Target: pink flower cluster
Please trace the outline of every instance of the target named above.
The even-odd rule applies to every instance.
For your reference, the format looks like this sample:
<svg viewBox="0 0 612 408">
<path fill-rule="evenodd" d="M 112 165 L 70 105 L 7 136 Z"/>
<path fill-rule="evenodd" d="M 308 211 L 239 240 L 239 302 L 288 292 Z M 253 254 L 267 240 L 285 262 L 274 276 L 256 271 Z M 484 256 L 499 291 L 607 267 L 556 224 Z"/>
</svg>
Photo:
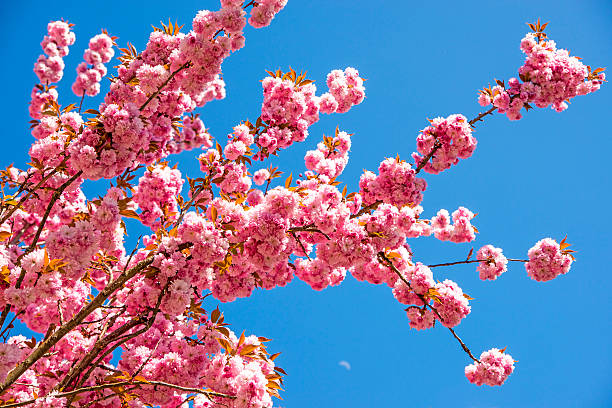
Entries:
<svg viewBox="0 0 612 408">
<path fill-rule="evenodd" d="M 253 177 L 253 182 L 257 185 L 263 185 L 270 178 L 270 174 L 269 170 L 265 169 L 261 169 L 254 172 Z"/>
<path fill-rule="evenodd" d="M 479 362 L 475 362 L 465 367 L 465 375 L 470 382 L 480 386 L 484 384 L 492 386 L 503 384 L 514 369 L 514 361 L 511 356 L 496 348 L 494 348 L 482 353 Z"/>
<path fill-rule="evenodd" d="M 538 39 L 533 33 L 529 33 L 522 39 L 520 48 L 527 55 L 524 65 L 519 68 L 520 81 L 516 78 L 512 78 L 508 81 L 509 87 L 496 86 L 489 92 L 480 91 L 479 100 L 480 105 L 485 106 L 492 104 L 502 113 L 506 113 L 510 120 L 519 120 L 522 116 L 520 111 L 530 103 L 534 103 L 538 107 L 542 108 L 550 106 L 559 113 L 567 108 L 569 100 L 579 95 L 584 95 L 598 90 L 605 79 L 605 74 L 602 72 L 592 75 L 587 67 L 576 56 L 570 56 L 568 51 L 563 49 L 557 49 L 554 41 Z"/>
<path fill-rule="evenodd" d="M 565 252 L 556 241 L 550 238 L 546 238 L 537 242 L 528 252 L 529 261 L 525 265 L 528 275 L 533 279 L 537 281 L 548 281 L 553 279 L 560 275 L 568 272 L 573 261 L 571 255 Z"/>
<path fill-rule="evenodd" d="M 442 241 L 449 241 L 457 243 L 470 242 L 474 240 L 476 229 L 471 223 L 471 219 L 475 216 L 471 211 L 464 207 L 460 207 L 452 213 L 452 218 L 453 224 L 451 224 L 451 218 L 448 211 L 444 209 L 439 210 L 436 216 L 432 217 L 430 225 L 436 238 Z"/>
<path fill-rule="evenodd" d="M 45 91 L 43 86 L 36 86 L 32 89 L 31 96 L 31 100 L 29 108 L 29 112 L 30 116 L 34 119 L 40 119 L 43 117 L 42 113 L 44 106 L 48 104 L 53 101 L 57 101 L 58 97 L 58 93 L 56 89 L 52 86 Z"/>
<path fill-rule="evenodd" d="M 436 174 L 458 163 L 459 159 L 467 159 L 472 155 L 476 147 L 477 141 L 472 135 L 472 129 L 466 117 L 460 114 L 455 114 L 445 118 L 437 118 L 430 121 L 431 125 L 422 130 L 417 139 L 417 151 L 412 156 L 415 161 L 415 166 L 419 166 L 424 159 L 434 148 L 438 143 L 440 146 L 431 158 L 423 167 L 426 172 Z"/>
<path fill-rule="evenodd" d="M 68 55 L 68 46 L 74 44 L 75 40 L 75 34 L 70 31 L 71 25 L 63 21 L 55 21 L 49 23 L 47 28 L 48 34 L 44 38 L 41 44 L 45 55 L 40 55 L 34 67 L 34 71 L 42 84 L 47 85 L 54 82 L 59 82 L 63 76 L 63 70 L 65 65 L 62 57 Z"/>
<path fill-rule="evenodd" d="M 103 129 L 95 129 L 87 126 L 81 135 L 69 148 L 71 165 L 74 169 L 82 171 L 85 178 L 94 180 L 102 177 L 110 178 L 122 173 L 127 168 L 135 164 L 141 153 L 149 144 L 144 123 L 141 117 L 138 107 L 132 103 L 127 103 L 123 106 L 112 104 L 106 105 L 100 116 Z M 106 141 L 108 134 L 112 135 L 112 139 L 108 139 L 108 144 Z M 103 145 L 101 149 L 96 146 Z"/>
<path fill-rule="evenodd" d="M 320 109 L 322 113 L 330 114 L 335 112 L 338 113 L 345 113 L 353 106 L 361 103 L 365 97 L 365 88 L 363 85 L 363 79 L 359 76 L 359 72 L 355 68 L 349 67 L 343 71 L 339 70 L 334 70 L 329 73 L 327 77 L 327 84 L 329 88 L 329 92 L 321 95 Z"/>
<path fill-rule="evenodd" d="M 180 170 L 171 168 L 164 164 L 150 167 L 139 180 L 138 186 L 134 188 L 133 200 L 137 203 L 141 210 L 140 217 L 143 224 L 152 228 L 155 230 L 161 226 L 161 221 L 172 221 L 176 219 L 178 211 L 177 197 L 180 193 L 184 182 Z"/>
<path fill-rule="evenodd" d="M 465 296 L 461 288 L 453 281 L 447 279 L 442 282 L 435 285 L 435 288 L 437 299 L 435 307 L 441 318 L 441 323 L 447 327 L 453 327 L 459 324 L 461 320 L 467 316 L 471 310 L 468 300 Z"/>
<path fill-rule="evenodd" d="M 359 183 L 360 193 L 363 198 L 364 205 L 369 205 L 379 201 L 400 207 L 406 205 L 418 205 L 422 200 L 422 192 L 425 191 L 427 184 L 424 179 L 417 178 L 415 171 L 409 163 L 398 159 L 388 158 L 381 162 L 378 169 L 379 175 L 377 176 L 373 173 L 367 170 L 361 177 Z"/>
<path fill-rule="evenodd" d="M 71 148 L 72 168 L 83 171 L 91 179 L 115 177 L 126 169 L 139 164 L 148 165 L 173 153 L 198 146 L 210 147 L 212 143 L 201 122 L 186 114 L 214 99 L 225 98 L 224 81 L 220 78 L 222 61 L 233 52 L 244 46 L 243 30 L 246 24 L 246 15 L 239 1 L 224 1 L 222 9 L 214 12 L 206 10 L 200 11 L 193 20 L 193 30 L 187 34 L 170 31 L 166 26 L 164 30 L 156 29 L 150 36 L 145 50 L 138 55 L 123 56 L 117 75 L 99 109 L 104 130 L 97 126 L 88 126 Z M 91 52 L 85 54 L 88 63 L 109 59 L 113 48 L 108 48 L 108 38 L 96 36 L 94 42 L 90 44 Z M 108 124 L 117 122 L 117 111 L 130 123 L 123 122 L 118 128 Z M 183 131 L 179 130 L 183 121 Z"/>
<path fill-rule="evenodd" d="M 287 0 L 260 0 L 255 3 L 256 5 L 252 8 L 250 18 L 249 16 L 248 22 L 255 28 L 261 28 L 269 25 L 277 13 L 278 13 L 287 5 Z M 242 0 L 222 0 L 222 4 L 227 3 L 227 4 L 234 3 L 239 7 L 242 3 Z"/>
<path fill-rule="evenodd" d="M 97 35 L 90 39 L 89 43 L 89 47 L 84 53 L 84 61 L 79 64 L 77 68 L 77 77 L 72 86 L 72 91 L 78 96 L 88 95 L 89 96 L 96 96 L 100 91 L 100 82 L 107 72 L 106 66 L 104 64 L 109 62 L 114 55 L 113 44 L 113 40 L 105 33 Z"/>
<path fill-rule="evenodd" d="M 232 135 L 228 135 L 229 138 L 232 138 L 229 143 L 225 146 L 224 151 L 224 156 L 229 160 L 235 160 L 239 157 L 248 153 L 249 148 L 254 142 L 254 138 L 249 129 L 246 125 L 242 124 L 234 127 L 234 131 Z"/>
<path fill-rule="evenodd" d="M 393 289 L 393 295 L 400 303 L 412 305 L 406 309 L 410 323 L 410 327 L 421 330 L 433 327 L 436 320 L 441 320 L 441 323 L 447 327 L 454 327 L 471 312 L 468 300 L 464 295 L 462 289 L 454 282 L 449 280 L 439 283 L 434 282 L 432 271 L 426 266 L 420 263 L 400 269 L 405 278 L 409 280 L 410 286 L 406 285 L 403 280 L 397 280 Z M 423 302 L 423 298 L 427 301 L 427 305 Z"/>
<path fill-rule="evenodd" d="M 477 250 L 477 259 L 481 261 L 478 265 L 477 270 L 479 273 L 480 279 L 485 280 L 494 280 L 507 270 L 508 259 L 503 254 L 501 248 L 496 248 L 491 245 L 486 245 Z"/>
<path fill-rule="evenodd" d="M 186 150 L 188 151 L 197 148 L 210 148 L 212 145 L 211 135 L 207 131 L 201 119 L 197 116 L 193 117 L 187 116 L 183 118 L 182 128 L 179 134 L 175 134 L 174 138 L 168 142 L 166 149 L 169 154 L 177 154 Z"/>
<path fill-rule="evenodd" d="M 326 143 L 320 142 L 317 146 L 317 150 L 308 151 L 305 156 L 305 160 L 306 168 L 321 175 L 327 176 L 330 180 L 337 177 L 342 173 L 348 162 L 348 155 L 351 145 L 351 140 L 350 135 L 342 131 L 337 133 L 334 138 L 326 138 Z"/>
<path fill-rule="evenodd" d="M 308 127 L 319 120 L 319 100 L 315 95 L 316 87 L 312 84 L 297 86 L 291 80 L 273 77 L 266 77 L 262 82 L 264 93 L 264 99 L 262 104 L 261 119 L 269 125 L 265 132 L 258 136 L 257 144 L 269 154 L 273 154 L 276 150 L 290 146 L 292 143 L 304 141 L 308 135 Z"/>
</svg>

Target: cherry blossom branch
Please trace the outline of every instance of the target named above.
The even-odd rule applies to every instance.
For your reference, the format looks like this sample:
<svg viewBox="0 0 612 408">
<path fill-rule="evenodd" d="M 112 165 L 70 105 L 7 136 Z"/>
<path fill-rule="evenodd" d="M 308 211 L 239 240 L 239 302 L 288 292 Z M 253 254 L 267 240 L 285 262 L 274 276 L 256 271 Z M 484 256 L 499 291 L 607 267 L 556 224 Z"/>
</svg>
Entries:
<svg viewBox="0 0 612 408">
<path fill-rule="evenodd" d="M 50 201 L 40 222 L 35 235 L 30 245 L 19 257 L 16 262 L 16 266 L 19 266 L 21 259 L 35 249 L 39 238 L 42 233 L 47 219 L 54 205 L 60 198 L 65 189 L 73 183 L 77 179 L 82 175 L 82 171 L 78 171 L 69 179 L 58 188 L 54 192 Z M 21 270 L 23 271 L 18 279 L 15 287 L 19 288 L 25 276 L 25 270 Z"/>
<path fill-rule="evenodd" d="M 133 326 L 119 332 L 115 331 L 106 339 L 105 338 L 97 348 L 101 351 L 106 348 L 101 354 L 97 353 L 91 353 L 92 357 L 85 362 L 80 370 L 75 372 L 78 376 L 95 357 L 98 357 L 79 381 L 76 386 L 77 387 L 81 386 L 89 377 L 93 371 L 103 360 L 108 354 L 112 353 L 115 349 L 131 339 L 136 337 L 148 331 L 152 326 L 155 321 L 156 317 L 160 310 L 161 303 L 163 298 L 167 293 L 172 280 L 168 280 L 168 281 L 158 296 L 155 307 L 152 311 L 149 317 L 140 316 L 134 319 L 135 323 Z M 128 335 L 123 335 L 132 328 L 145 322 L 145 326 L 135 332 Z M 116 343 L 107 349 L 106 347 L 112 342 Z"/>
<path fill-rule="evenodd" d="M 429 265 L 425 265 L 430 268 L 431 268 L 443 266 L 449 266 L 461 264 L 467 264 L 479 262 L 485 262 L 489 260 L 490 259 L 479 260 L 475 259 L 477 260 L 468 260 L 452 262 Z M 506 258 L 508 261 L 519 262 L 527 262 L 530 260 Z"/>
<path fill-rule="evenodd" d="M 82 105 L 84 100 L 85 94 L 87 92 L 83 91 L 83 93 L 82 97 L 80 101 L 78 112 L 79 114 L 81 113 Z"/>
<path fill-rule="evenodd" d="M 232 399 L 236 399 L 236 396 L 211 391 L 207 391 L 199 388 L 187 387 L 160 381 L 145 381 L 133 380 L 131 381 L 123 381 L 86 387 L 81 388 L 65 392 L 62 392 L 52 395 L 57 398 L 62 398 L 74 396 L 82 393 L 96 391 L 111 388 L 132 385 L 145 385 L 166 387 L 184 392 L 202 394 L 204 395 L 212 401 L 212 397 L 216 397 Z M 42 397 L 21 402 L 2 405 L 0 407 L 5 408 L 21 407 L 35 403 L 39 398 L 45 398 L 45 396 L 40 396 Z"/>
<path fill-rule="evenodd" d="M 303 252 L 310 261 L 311 259 L 306 250 L 306 249 L 301 241 L 294 231 L 289 231 L 289 232 L 296 241 L 297 241 Z"/>
<path fill-rule="evenodd" d="M 175 228 L 179 225 L 188 209 L 189 209 L 194 202 L 197 197 L 205 188 L 203 185 L 199 186 L 197 190 L 193 193 L 191 198 L 189 202 L 182 208 L 181 209 L 179 216 L 177 220 L 173 226 L 173 228 Z"/>
<path fill-rule="evenodd" d="M 367 206 L 362 208 L 359 212 L 350 216 L 350 220 L 358 217 L 370 211 L 370 210 L 374 210 L 383 202 L 380 200 L 378 200 L 373 203 Z"/>
<path fill-rule="evenodd" d="M 7 221 L 14 212 L 39 188 L 45 182 L 51 177 L 56 174 L 63 165 L 67 162 L 67 158 L 64 158 L 63 161 L 48 174 L 41 179 L 35 186 L 28 190 L 28 193 L 21 198 L 17 204 L 10 209 L 8 213 L 4 215 L 0 221 L 0 225 Z"/>
<path fill-rule="evenodd" d="M 492 107 L 486 111 L 481 113 L 467 123 L 473 127 L 475 123 L 476 123 L 483 120 L 481 119 L 490 114 L 493 114 L 497 109 L 497 107 L 492 106 L 494 107 Z"/>
<path fill-rule="evenodd" d="M 387 266 L 392 269 L 405 284 L 412 290 L 410 283 L 396 267 L 390 259 L 382 252 L 378 252 L 379 261 L 380 261 Z M 467 346 L 457 334 L 453 328 L 447 327 L 454 337 L 460 344 L 462 348 L 468 355 L 473 361 L 480 363 L 480 361 L 475 357 Z M 428 308 L 434 312 L 438 318 L 442 321 L 444 320 L 440 314 L 437 309 L 430 305 L 428 301 L 424 296 L 417 293 L 413 291 L 419 298 L 424 304 L 426 308 Z"/>
<path fill-rule="evenodd" d="M 415 174 L 418 174 L 421 170 L 428 162 L 434 155 L 438 149 L 442 148 L 442 144 L 440 141 L 436 140 L 432 149 L 428 154 L 428 155 L 424 157 L 418 165 L 415 170 Z"/>
<path fill-rule="evenodd" d="M 188 67 L 192 63 L 189 61 L 187 61 L 176 70 L 177 71 L 172 72 L 168 78 L 159 87 L 143 104 L 139 109 L 141 111 L 156 97 L 157 97 L 162 90 L 175 76 L 177 74 L 184 69 Z"/>
<path fill-rule="evenodd" d="M 423 158 L 415 170 L 415 174 L 418 174 L 420 171 L 434 155 L 436 151 L 442 147 L 442 143 L 436 140 L 436 141 L 432 149 L 428 154 L 428 155 Z M 495 112 L 498 108 L 493 106 L 493 107 L 484 112 L 480 113 L 474 118 L 467 122 L 472 128 L 474 124 L 481 120 L 486 116 Z"/>
<path fill-rule="evenodd" d="M 77 179 L 83 172 L 79 171 L 57 189 L 55 190 L 43 216 L 40 222 L 36 233 L 30 245 L 17 259 L 14 266 L 20 266 L 21 260 L 28 254 L 34 250 L 42 232 L 47 219 L 54 205 L 65 189 Z M 4 308 L 0 317 L 0 327 L 4 322 L 10 311 L 11 305 L 7 304 Z M 25 269 L 22 269 L 20 275 L 16 281 L 15 288 L 19 289 L 26 273 Z"/>
<path fill-rule="evenodd" d="M 24 310 L 22 310 L 20 311 L 14 315 L 12 319 L 4 330 L 0 333 L 0 337 L 3 337 L 7 331 L 11 328 L 11 326 L 17 318 L 17 317 L 23 313 L 24 313 Z M 2 319 L 2 324 L 4 323 L 4 319 Z M 0 328 L 2 327 L 0 324 Z M 8 333 L 7 334 L 8 336 Z"/>
<path fill-rule="evenodd" d="M 141 261 L 132 268 L 118 276 L 115 280 L 111 282 L 88 304 L 84 307 L 66 323 L 58 328 L 41 342 L 32 352 L 27 358 L 8 373 L 5 380 L 0 386 L 0 395 L 6 391 L 21 375 L 37 361 L 41 358 L 60 340 L 99 307 L 117 290 L 123 287 L 126 282 L 133 277 L 152 264 L 154 259 L 154 254 Z"/>
<path fill-rule="evenodd" d="M 328 234 L 325 233 L 316 228 L 315 228 L 313 224 L 309 224 L 309 225 L 298 227 L 293 227 L 288 230 L 289 234 L 293 234 L 296 232 L 313 232 L 322 234 L 327 240 L 331 239 Z"/>
</svg>

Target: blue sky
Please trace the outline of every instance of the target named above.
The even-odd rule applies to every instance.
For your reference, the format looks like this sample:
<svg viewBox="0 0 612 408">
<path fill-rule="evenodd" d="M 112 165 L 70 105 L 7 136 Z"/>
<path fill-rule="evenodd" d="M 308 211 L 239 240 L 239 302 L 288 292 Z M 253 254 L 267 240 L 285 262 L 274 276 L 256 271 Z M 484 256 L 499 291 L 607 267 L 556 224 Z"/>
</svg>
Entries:
<svg viewBox="0 0 612 408">
<path fill-rule="evenodd" d="M 342 285 L 316 293 L 297 279 L 286 288 L 255 292 L 252 297 L 221 306 L 234 329 L 275 339 L 268 348 L 284 352 L 277 361 L 289 374 L 280 407 L 356 407 L 388 406 L 481 408 L 526 407 L 612 407 L 611 303 L 608 286 L 612 222 L 606 210 L 611 205 L 609 155 L 612 145 L 609 121 L 612 91 L 607 83 L 598 93 L 574 99 L 568 110 L 560 114 L 548 109 L 531 110 L 521 122 L 511 122 L 499 114 L 477 127 L 478 148 L 472 158 L 437 176 L 426 175 L 429 186 L 423 202 L 426 218 L 443 208 L 452 211 L 462 204 L 480 215 L 473 221 L 479 230 L 474 249 L 489 243 L 502 248 L 508 256 L 522 258 L 537 240 L 549 236 L 560 240 L 567 234 L 578 258 L 570 273 L 546 284 L 529 280 L 522 265 L 514 264 L 497 282 L 480 282 L 473 265 L 435 270 L 437 280 L 455 279 L 473 298 L 471 315 L 456 329 L 476 354 L 493 347 L 504 347 L 518 361 L 515 372 L 503 387 L 478 387 L 468 383 L 462 372 L 469 360 L 445 328 L 438 327 L 422 333 L 410 329 L 403 310 L 386 286 L 373 286 L 347 278 Z M 211 134 L 220 140 L 241 120 L 257 118 L 262 98 L 260 81 L 268 68 L 306 70 L 323 92 L 325 76 L 332 69 L 354 66 L 366 79 L 366 102 L 343 115 L 326 116 L 311 128 L 309 140 L 291 148 L 273 163 L 286 171 L 303 172 L 303 154 L 337 126 L 355 135 L 349 165 L 342 178 L 354 191 L 363 168 L 374 170 L 383 158 L 397 155 L 409 159 L 419 130 L 427 125 L 426 118 L 460 113 L 473 118 L 481 109 L 476 102 L 476 91 L 494 80 L 514 76 L 524 57 L 517 46 L 528 29 L 524 22 L 540 19 L 550 22 L 547 31 L 550 37 L 594 67 L 610 65 L 612 54 L 612 3 L 608 1 L 439 1 L 435 2 L 292 0 L 268 28 L 260 30 L 246 29 L 247 46 L 223 64 L 228 97 L 205 107 L 200 113 Z M 104 28 L 117 37 L 121 47 L 129 40 L 141 51 L 153 24 L 170 18 L 188 26 L 198 10 L 219 8 L 216 0 L 162 2 L 153 0 L 145 2 L 1 2 L 0 7 L 3 92 L 2 115 L 5 135 L 0 164 L 24 166 L 32 139 L 29 133 L 27 106 L 35 77 L 32 70 L 48 20 L 63 18 L 76 24 L 77 42 L 67 57 L 62 104 L 76 101 L 69 89 L 89 38 Z M 432 238 L 410 242 L 417 260 L 432 263 L 463 259 L 472 245 L 435 242 Z M 193 152 L 173 159 L 186 175 L 198 174 Z M 89 98 L 87 107 L 96 107 L 100 100 Z M 87 193 L 98 194 L 99 186 L 89 186 Z M 339 365 L 341 360 L 350 362 L 351 371 Z"/>
</svg>

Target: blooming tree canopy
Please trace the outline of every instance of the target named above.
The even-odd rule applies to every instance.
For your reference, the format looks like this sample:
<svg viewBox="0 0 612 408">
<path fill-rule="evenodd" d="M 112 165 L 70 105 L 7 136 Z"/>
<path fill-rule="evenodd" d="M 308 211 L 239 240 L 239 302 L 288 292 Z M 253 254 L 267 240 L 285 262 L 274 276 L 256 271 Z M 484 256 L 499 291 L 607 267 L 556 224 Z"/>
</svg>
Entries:
<svg viewBox="0 0 612 408">
<path fill-rule="evenodd" d="M 220 9 L 198 11 L 189 32 L 173 22 L 152 30 L 145 50 L 117 46 L 116 38 L 104 30 L 90 39 L 69 95 L 60 95 L 55 84 L 65 75 L 65 59 L 76 39 L 74 27 L 66 21 L 50 21 L 34 71 L 38 80 L 31 93 L 32 143 L 26 168 L 8 167 L 0 173 L 3 193 L 0 209 L 0 338 L 0 398 L 4 406 L 73 407 L 271 407 L 282 390 L 285 371 L 274 363 L 277 355 L 267 337 L 234 333 L 220 309 L 211 307 L 211 297 L 223 303 L 250 296 L 254 290 L 283 287 L 296 277 L 318 291 L 341 284 L 348 272 L 358 280 L 386 286 L 407 315 L 406 324 L 418 331 L 441 325 L 466 354 L 465 378 L 476 385 L 501 386 L 518 366 L 508 350 L 493 345 L 478 356 L 459 336 L 459 325 L 472 311 L 471 297 L 452 279 L 437 280 L 436 268 L 471 263 L 482 280 L 495 280 L 513 264 L 524 264 L 527 277 L 543 283 L 569 272 L 574 256 L 565 239 L 542 238 L 522 257 L 507 257 L 500 248 L 488 244 L 458 261 L 425 265 L 411 248 L 410 241 L 431 239 L 459 244 L 476 240 L 475 213 L 462 205 L 455 210 L 423 208 L 421 204 L 428 188 L 424 173 L 437 175 L 471 157 L 478 145 L 473 131 L 492 114 L 501 113 L 516 121 L 534 107 L 564 111 L 572 98 L 597 91 L 606 80 L 602 69 L 593 69 L 555 44 L 545 33 L 546 24 L 534 23 L 519 45 L 525 57 L 515 76 L 478 91 L 477 102 L 486 110 L 471 119 L 460 113 L 432 119 L 416 136 L 416 152 L 409 157 L 381 158 L 378 168 L 364 171 L 352 193 L 341 183 L 353 140 L 350 132 L 338 127 L 329 136 L 309 135 L 309 128 L 323 116 L 345 113 L 366 100 L 365 82 L 357 68 L 331 69 L 322 87 L 295 69 L 269 71 L 262 79 L 261 109 L 256 120 L 238 119 L 225 140 L 210 133 L 196 110 L 226 96 L 221 67 L 224 60 L 245 46 L 244 27 L 266 28 L 286 4 L 286 0 L 239 1 L 221 0 Z M 307 137 L 322 139 L 315 149 L 304 152 L 304 168 L 279 169 L 268 162 Z M 200 173 L 186 176 L 169 162 L 176 154 L 197 148 Z M 150 230 L 133 249 L 125 246 L 126 219 L 135 219 Z M 84 184 L 108 179 L 111 185 L 101 197 L 85 197 Z M 10 333 L 16 319 L 44 337 L 39 341 Z M 87 97 L 99 95 L 104 76 L 112 82 L 100 106 L 87 107 Z"/>
</svg>

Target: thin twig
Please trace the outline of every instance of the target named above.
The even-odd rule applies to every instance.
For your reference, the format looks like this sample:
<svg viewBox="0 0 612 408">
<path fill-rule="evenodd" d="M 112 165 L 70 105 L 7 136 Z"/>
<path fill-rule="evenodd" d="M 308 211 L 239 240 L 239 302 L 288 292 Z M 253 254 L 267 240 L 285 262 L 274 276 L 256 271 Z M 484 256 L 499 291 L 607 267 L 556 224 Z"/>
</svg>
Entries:
<svg viewBox="0 0 612 408">
<path fill-rule="evenodd" d="M 413 290 L 409 282 L 397 268 L 389 258 L 382 252 L 378 252 L 379 261 L 384 264 L 385 264 L 393 270 L 398 276 L 419 298 L 424 304 L 426 308 L 427 307 L 434 312 L 441 322 L 445 321 L 437 310 L 437 309 L 430 305 L 429 302 L 423 295 L 419 294 Z M 452 334 L 455 338 L 460 344 L 462 348 L 468 355 L 473 361 L 480 363 L 480 361 L 476 358 L 474 356 L 470 350 L 462 340 L 452 328 L 447 327 Z"/>
<path fill-rule="evenodd" d="M 479 262 L 486 262 L 490 260 L 490 257 L 489 259 L 479 260 L 478 259 L 472 260 L 468 260 L 452 262 L 435 264 L 429 265 L 425 265 L 430 268 L 431 268 L 443 266 L 449 266 L 461 264 L 467 264 Z M 528 260 L 507 258 L 508 261 L 519 262 L 528 262 Z"/>
</svg>

